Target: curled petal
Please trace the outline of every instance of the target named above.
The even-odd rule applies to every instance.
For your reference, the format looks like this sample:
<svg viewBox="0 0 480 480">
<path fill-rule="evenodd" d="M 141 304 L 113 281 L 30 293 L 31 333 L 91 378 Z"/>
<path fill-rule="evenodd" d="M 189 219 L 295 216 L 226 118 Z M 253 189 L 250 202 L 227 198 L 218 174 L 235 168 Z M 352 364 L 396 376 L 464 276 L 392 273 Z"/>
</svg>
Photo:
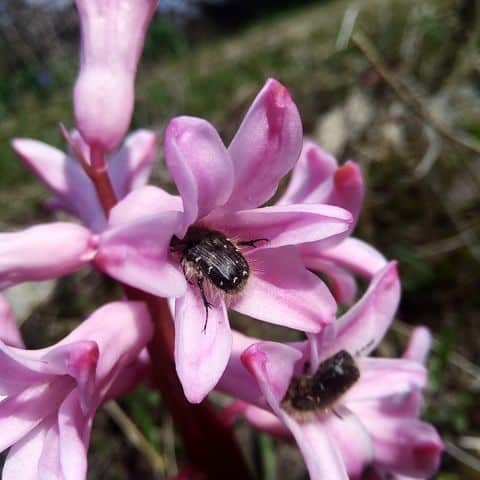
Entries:
<svg viewBox="0 0 480 480">
<path fill-rule="evenodd" d="M 138 0 L 134 2 L 127 0 L 100 1 L 92 0 L 76 0 L 80 18 L 81 34 L 80 70 L 74 87 L 74 107 L 76 123 L 81 134 L 90 145 L 106 150 L 111 150 L 118 145 L 128 129 L 133 108 L 134 96 L 134 82 L 137 64 L 143 45 L 145 34 L 157 2 L 153 0 Z"/>
<path fill-rule="evenodd" d="M 363 202 L 365 185 L 361 171 L 358 165 L 352 161 L 348 161 L 336 170 L 333 176 L 333 183 L 332 188 L 324 203 L 338 206 L 347 210 L 351 213 L 354 219 L 352 226 L 353 229 L 359 214 Z"/>
<path fill-rule="evenodd" d="M 130 223 L 148 216 L 161 213 L 167 211 L 182 211 L 182 201 L 180 196 L 172 195 L 160 188 L 147 185 L 134 190 L 112 208 L 109 217 L 109 227 L 116 227 Z"/>
<path fill-rule="evenodd" d="M 95 389 L 95 376 L 99 354 L 98 345 L 92 341 L 85 340 L 51 349 L 46 355 L 42 357 L 41 362 L 44 366 L 44 371 L 50 373 L 58 375 L 67 374 L 74 378 L 78 385 L 83 410 L 88 411 L 91 407 Z"/>
<path fill-rule="evenodd" d="M 374 350 L 385 334 L 392 321 L 400 299 L 400 284 L 398 276 L 396 262 L 392 262 L 375 276 L 364 296 L 337 321 L 335 326 L 337 331 L 336 338 L 330 343 L 322 346 L 321 354 L 323 359 L 327 358 L 342 349 L 349 351 L 352 355 L 357 354 L 365 355 Z"/>
<path fill-rule="evenodd" d="M 215 208 L 224 204 L 230 196 L 233 185 L 233 167 L 227 151 L 215 128 L 204 120 L 192 117 L 177 117 L 170 121 L 165 134 L 165 157 L 168 168 L 176 184 L 182 198 L 185 215 L 184 231 L 177 234 L 181 237 L 189 226 L 198 218 L 202 218 Z"/>
<path fill-rule="evenodd" d="M 232 237 L 245 240 L 265 239 L 269 241 L 259 242 L 255 245 L 257 249 L 264 248 L 273 248 L 310 242 L 320 242 L 325 246 L 337 243 L 346 235 L 352 220 L 350 213 L 337 207 L 326 205 L 316 205 L 300 204 L 298 205 L 274 206 L 228 213 L 228 214 L 217 219 L 220 228 Z"/>
<path fill-rule="evenodd" d="M 107 231 L 101 235 L 95 262 L 99 269 L 122 282 L 155 295 L 166 297 L 170 296 L 177 297 L 184 294 L 186 287 L 185 277 L 180 270 L 178 264 L 170 255 L 170 241 L 182 220 L 180 212 L 163 212 L 156 215 L 143 218 L 137 221 L 120 226 Z"/>
<path fill-rule="evenodd" d="M 337 162 L 335 158 L 327 153 L 316 144 L 309 140 L 305 140 L 303 146 L 299 159 L 292 172 L 291 178 L 285 193 L 276 204 L 284 204 L 305 203 L 309 202 L 318 203 L 326 203 L 325 200 L 331 188 L 330 180 L 332 176 L 337 168 Z"/>
<path fill-rule="evenodd" d="M 95 254 L 96 240 L 88 230 L 78 225 L 66 223 L 52 223 L 33 227 L 17 232 L 0 234 L 0 290 L 22 282 L 48 279 L 57 277 L 74 272 L 90 261 Z"/>
<path fill-rule="evenodd" d="M 199 403 L 215 386 L 225 370 L 230 355 L 232 344 L 232 337 L 225 305 L 222 301 L 208 309 L 208 320 L 205 330 L 204 325 L 206 314 L 206 310 L 200 295 L 195 288 L 187 288 L 186 295 L 175 300 L 175 357 L 177 372 L 188 400 L 193 403 Z"/>
<path fill-rule="evenodd" d="M 108 164 L 108 169 L 117 198 L 124 198 L 130 191 L 142 186 L 145 184 L 150 173 L 155 156 L 157 143 L 157 136 L 154 132 L 146 130 L 139 130 L 127 136 L 124 143 L 119 151 L 113 155 Z"/>
<path fill-rule="evenodd" d="M 12 310 L 8 302 L 4 296 L 0 294 L 0 340 L 6 344 L 11 346 L 18 347 L 22 348 L 24 346 L 23 341 Z"/>
<path fill-rule="evenodd" d="M 326 250 L 314 243 L 305 245 L 302 245 L 302 254 L 306 257 L 319 257 L 330 260 L 343 267 L 367 278 L 371 278 L 388 263 L 383 255 L 367 243 L 355 238 L 348 238 L 337 245 Z"/>
<path fill-rule="evenodd" d="M 417 362 L 403 359 L 388 359 L 382 358 L 360 357 L 358 361 L 361 373 L 360 380 L 352 386 L 344 396 L 345 402 L 357 402 L 382 398 L 400 394 L 408 394 L 412 391 L 424 387 L 427 379 L 427 373 L 424 367 Z"/>
<path fill-rule="evenodd" d="M 416 361 L 424 364 L 430 350 L 432 341 L 432 337 L 431 333 L 429 329 L 425 327 L 416 327 L 413 331 L 410 338 L 407 348 L 403 355 L 403 359 L 404 358 Z"/>
<path fill-rule="evenodd" d="M 239 296 L 232 304 L 232 308 L 242 313 L 264 321 L 308 332 L 317 333 L 326 325 L 333 321 L 336 310 L 336 304 L 326 285 L 315 275 L 308 271 L 304 266 L 295 247 L 283 247 L 274 249 L 266 249 L 250 252 L 247 257 L 251 269 L 251 273 L 246 286 Z"/>
<path fill-rule="evenodd" d="M 276 408 L 272 407 L 278 405 L 285 395 L 293 375 L 296 363 L 302 358 L 302 353 L 296 349 L 287 345 L 274 342 L 260 342 L 254 344 L 242 353 L 241 358 L 242 363 L 258 383 L 269 406 L 277 413 Z"/>
<path fill-rule="evenodd" d="M 302 143 L 302 127 L 299 112 L 287 89 L 277 81 L 273 79 L 269 79 L 252 104 L 229 147 L 229 151 L 234 165 L 235 177 L 235 186 L 227 205 L 228 211 L 253 208 L 265 203 L 275 192 L 280 180 L 295 164 L 300 154 Z"/>
</svg>

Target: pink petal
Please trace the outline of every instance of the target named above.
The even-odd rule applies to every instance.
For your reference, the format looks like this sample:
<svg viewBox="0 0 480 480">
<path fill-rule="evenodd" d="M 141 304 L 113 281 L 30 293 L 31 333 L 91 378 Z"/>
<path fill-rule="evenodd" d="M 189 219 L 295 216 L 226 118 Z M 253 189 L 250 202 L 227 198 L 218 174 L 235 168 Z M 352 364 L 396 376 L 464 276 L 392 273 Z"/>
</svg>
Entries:
<svg viewBox="0 0 480 480">
<path fill-rule="evenodd" d="M 342 410 L 341 419 L 334 414 L 329 414 L 322 423 L 327 430 L 328 434 L 334 439 L 336 447 L 339 449 L 349 475 L 352 478 L 359 478 L 366 467 L 371 463 L 374 454 L 373 449 L 373 445 L 369 435 L 359 418 L 352 413 L 347 411 L 345 414 Z"/>
<path fill-rule="evenodd" d="M 76 160 L 57 149 L 46 144 L 35 140 L 18 138 L 13 140 L 12 147 L 27 168 L 43 182 L 67 208 L 84 221 L 86 225 L 98 231 L 105 227 L 105 217 L 94 188 L 91 182 Z"/>
<path fill-rule="evenodd" d="M 277 437 L 285 437 L 291 435 L 289 429 L 280 421 L 278 417 L 269 411 L 252 405 L 247 405 L 243 413 L 244 417 L 250 424 L 261 431 Z"/>
<path fill-rule="evenodd" d="M 147 350 L 145 348 L 136 359 L 119 373 L 110 387 L 104 399 L 104 402 L 121 397 L 129 393 L 142 383 L 149 385 L 152 373 L 152 368 Z"/>
<path fill-rule="evenodd" d="M 325 205 L 316 205 L 301 204 L 297 205 L 275 206 L 232 212 L 212 220 L 206 218 L 207 222 L 222 231 L 226 232 L 229 236 L 243 240 L 268 239 L 268 242 L 258 242 L 255 248 L 272 248 L 310 242 L 320 242 L 325 246 L 338 242 L 346 235 L 352 220 L 350 214 L 346 211 L 336 207 Z"/>
<path fill-rule="evenodd" d="M 413 331 L 410 338 L 407 348 L 403 355 L 403 358 L 416 361 L 425 364 L 428 354 L 430 350 L 432 341 L 432 337 L 431 333 L 429 329 L 425 327 L 416 327 Z"/>
<path fill-rule="evenodd" d="M 146 31 L 156 6 L 156 0 L 137 0 L 133 3 L 129 0 L 98 1 L 94 0 L 75 0 L 80 17 L 81 33 L 80 69 L 74 88 L 74 107 L 76 123 L 81 134 L 89 145 L 110 151 L 119 144 L 126 132 L 130 123 L 134 99 L 134 84 L 136 68 L 142 49 Z"/>
<path fill-rule="evenodd" d="M 361 171 L 358 165 L 354 162 L 348 161 L 336 170 L 333 179 L 332 189 L 325 201 L 325 203 L 338 206 L 347 210 L 351 213 L 354 219 L 352 226 L 352 230 L 359 215 L 363 201 L 365 185 Z"/>
<path fill-rule="evenodd" d="M 356 238 L 348 238 L 337 245 L 326 250 L 314 243 L 302 246 L 302 253 L 304 256 L 319 257 L 333 261 L 339 265 L 356 273 L 365 277 L 370 278 L 387 265 L 387 261 L 381 253 L 368 244 Z"/>
<path fill-rule="evenodd" d="M 335 158 L 324 151 L 316 144 L 309 140 L 305 140 L 303 146 L 299 159 L 292 172 L 291 179 L 285 192 L 276 204 L 288 204 L 312 202 L 315 203 L 327 203 L 324 201 L 331 187 L 329 181 L 337 168 L 337 162 Z"/>
<path fill-rule="evenodd" d="M 109 219 L 109 227 L 116 227 L 133 222 L 147 216 L 158 214 L 167 211 L 182 211 L 182 198 L 176 195 L 172 195 L 160 188 L 147 185 L 134 190 L 130 193 L 121 201 L 114 206 L 110 212 Z"/>
<path fill-rule="evenodd" d="M 241 356 L 246 349 L 261 340 L 248 337 L 234 330 L 232 332 L 233 340 L 232 351 L 226 368 L 224 373 L 217 384 L 216 389 L 228 394 L 236 398 L 239 398 L 250 404 L 260 405 L 265 407 L 265 403 L 263 399 L 257 383 L 253 377 L 248 373 L 241 360 Z"/>
<path fill-rule="evenodd" d="M 71 480 L 83 480 L 86 478 L 87 466 L 87 452 L 93 417 L 84 415 L 80 406 L 80 402 L 76 392 L 72 392 L 65 400 L 60 407 L 58 415 L 58 457 L 62 472 L 63 478 Z"/>
<path fill-rule="evenodd" d="M 21 348 L 24 347 L 23 341 L 12 310 L 8 302 L 3 295 L 0 294 L 0 340 L 4 342 L 7 346 L 8 345 Z"/>
<path fill-rule="evenodd" d="M 317 421 L 300 424 L 282 410 L 279 403 L 283 397 L 292 377 L 294 361 L 299 359 L 300 352 L 288 346 L 271 342 L 256 344 L 246 350 L 242 356 L 242 361 L 256 379 L 263 394 L 270 407 L 292 433 L 303 455 L 312 480 L 337 479 L 349 480 L 344 465 L 339 453 L 327 435 L 327 430 Z M 275 377 L 280 377 L 282 385 L 279 385 Z"/>
<path fill-rule="evenodd" d="M 60 463 L 59 454 L 60 442 L 58 428 L 58 422 L 56 421 L 47 432 L 45 437 L 42 451 L 38 463 L 38 478 L 53 479 L 64 479 L 64 477 Z"/>
<path fill-rule="evenodd" d="M 352 274 L 330 261 L 317 258 L 307 257 L 304 261 L 305 265 L 308 269 L 317 273 L 324 273 L 328 278 L 330 287 L 335 300 L 346 305 L 351 305 L 355 299 L 357 289 L 357 285 L 355 279 Z"/>
<path fill-rule="evenodd" d="M 249 372 L 256 380 L 268 404 L 278 416 L 279 403 L 284 397 L 293 376 L 296 364 L 302 357 L 302 353 L 296 349 L 285 344 L 274 342 L 260 342 L 254 344 L 242 353 L 241 358 L 242 363 Z"/>
<path fill-rule="evenodd" d="M 124 198 L 131 191 L 145 184 L 150 173 L 155 156 L 157 144 L 157 136 L 154 132 L 146 130 L 137 130 L 126 137 L 125 141 L 120 150 L 113 155 L 109 162 L 108 167 L 109 174 L 118 199 Z"/>
<path fill-rule="evenodd" d="M 299 112 L 287 89 L 277 81 L 273 79 L 269 79 L 252 104 L 229 147 L 229 152 L 233 162 L 235 174 L 235 186 L 227 205 L 228 210 L 232 211 L 257 207 L 269 199 L 276 191 L 280 180 L 295 164 L 299 156 L 302 144 L 302 127 Z"/>
<path fill-rule="evenodd" d="M 390 419 L 382 415 L 376 415 L 372 412 L 370 416 L 361 418 L 374 442 L 375 463 L 389 471 L 417 478 L 430 478 L 438 469 L 443 446 L 443 442 L 434 428 L 430 425 L 415 419 L 403 419 L 399 421 L 395 419 Z"/>
<path fill-rule="evenodd" d="M 36 384 L 47 382 L 51 379 L 50 373 L 45 371 L 45 365 L 31 356 L 29 351 L 10 347 L 0 342 L 0 363 L 2 367 L 0 370 L 0 395 L 10 395 L 18 393 L 27 388 Z"/>
<path fill-rule="evenodd" d="M 175 359 L 177 372 L 183 387 L 185 395 L 191 403 L 200 403 L 208 393 L 214 388 L 224 371 L 230 355 L 232 343 L 232 337 L 226 309 L 223 301 L 215 302 L 214 306 L 208 310 L 208 323 L 204 331 L 205 314 L 205 308 L 197 288 L 188 287 L 185 295 L 175 300 Z"/>
<path fill-rule="evenodd" d="M 36 427 L 12 446 L 7 457 L 3 468 L 2 475 L 2 480 L 38 480 L 39 476 L 38 467 L 39 460 L 43 449 L 46 436 L 48 432 L 55 420 L 55 416 L 52 416 L 42 422 Z"/>
<path fill-rule="evenodd" d="M 88 411 L 92 406 L 95 390 L 96 369 L 99 355 L 99 351 L 97 343 L 91 340 L 84 340 L 64 345 L 57 346 L 49 349 L 48 353 L 41 358 L 41 362 L 45 371 L 57 375 L 70 375 L 77 383 L 83 410 Z"/>
<path fill-rule="evenodd" d="M 111 385 L 119 371 L 132 363 L 138 356 L 152 336 L 152 325 L 146 305 L 142 302 L 130 302 L 120 301 L 107 304 L 98 309 L 58 344 L 58 346 L 67 345 L 82 340 L 86 341 L 93 340 L 98 346 L 99 353 L 95 379 L 96 393 L 101 400 Z"/>
<path fill-rule="evenodd" d="M 164 212 L 137 221 L 108 230 L 101 235 L 97 254 L 95 261 L 98 268 L 121 282 L 159 296 L 166 297 L 170 296 L 177 297 L 184 294 L 186 287 L 186 282 L 177 262 L 170 257 L 170 243 L 172 236 L 181 223 L 181 212 Z"/>
<path fill-rule="evenodd" d="M 55 412 L 63 400 L 65 396 L 73 387 L 73 383 L 66 378 L 54 382 L 33 386 L 18 394 L 9 396 L 0 401 L 0 423 L 2 431 L 2 435 L 0 438 L 0 451 L 4 450 L 18 441 L 26 434 L 36 427 L 42 420 Z"/>
<path fill-rule="evenodd" d="M 315 275 L 310 272 L 305 268 L 295 247 L 284 247 L 273 249 L 265 249 L 249 252 L 247 259 L 251 267 L 251 273 L 245 288 L 233 303 L 232 308 L 242 313 L 264 321 L 308 332 L 317 333 L 326 325 L 333 321 L 336 310 L 336 304 L 326 285 Z"/>
<path fill-rule="evenodd" d="M 66 223 L 50 223 L 52 224 L 39 225 L 17 232 L 0 234 L 0 289 L 4 289 L 16 284 L 28 281 L 33 281 L 54 278 L 74 272 L 89 262 L 94 256 L 96 240 L 88 230 L 78 225 Z"/>
<path fill-rule="evenodd" d="M 321 355 L 324 360 L 340 350 L 346 350 L 352 354 L 360 354 L 365 355 L 374 350 L 384 336 L 394 317 L 400 298 L 400 284 L 398 276 L 396 262 L 392 262 L 375 276 L 363 297 L 341 317 L 337 320 L 335 327 L 337 332 L 336 337 L 330 344 L 322 345 Z"/>
<path fill-rule="evenodd" d="M 327 431 L 321 424 L 316 422 L 300 424 L 282 411 L 282 419 L 293 435 L 301 451 L 308 469 L 310 480 L 317 480 L 333 479 L 338 480 L 348 480 L 348 476 L 344 462 L 341 455 L 332 438 L 330 438 Z"/>
<path fill-rule="evenodd" d="M 185 213 L 185 229 L 197 219 L 205 216 L 217 207 L 223 205 L 230 196 L 233 185 L 233 167 L 227 151 L 215 128 L 204 120 L 192 117 L 178 117 L 171 120 L 166 130 L 164 142 L 165 158 L 169 171 L 175 182 L 183 200 L 183 209 Z"/>
<path fill-rule="evenodd" d="M 343 398 L 345 403 L 353 410 L 355 410 L 353 403 L 401 394 L 408 394 L 413 390 L 417 388 L 423 388 L 427 380 L 427 373 L 424 367 L 417 362 L 401 359 L 393 359 L 362 357 L 357 360 L 361 373 L 360 380 L 351 387 L 347 392 Z"/>
</svg>

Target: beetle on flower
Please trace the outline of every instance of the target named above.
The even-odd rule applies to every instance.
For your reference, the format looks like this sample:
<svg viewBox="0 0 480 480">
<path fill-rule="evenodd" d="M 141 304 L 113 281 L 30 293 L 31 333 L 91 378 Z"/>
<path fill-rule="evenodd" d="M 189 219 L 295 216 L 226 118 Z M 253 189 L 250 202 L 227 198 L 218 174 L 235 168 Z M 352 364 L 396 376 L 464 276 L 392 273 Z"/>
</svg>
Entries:
<svg viewBox="0 0 480 480">
<path fill-rule="evenodd" d="M 228 307 L 258 319 L 313 333 L 318 332 L 334 318 L 337 304 L 323 282 L 305 268 L 295 247 L 302 243 L 339 241 L 350 233 L 351 213 L 336 206 L 317 204 L 297 204 L 261 207 L 276 191 L 279 181 L 295 164 L 301 151 L 302 131 L 299 113 L 286 88 L 275 80 L 269 80 L 257 96 L 227 151 L 214 127 L 204 120 L 190 117 L 173 118 L 166 129 L 164 144 L 166 163 L 181 196 L 172 196 L 159 188 L 145 187 L 134 191 L 112 209 L 109 220 L 109 229 L 100 236 L 96 263 L 99 268 L 120 281 L 159 296 L 175 297 L 175 342 L 176 368 L 189 401 L 198 402 L 213 388 L 224 369 L 229 358 L 232 338 L 226 311 Z M 173 252 L 178 239 L 186 241 L 200 228 L 210 235 L 224 235 L 230 244 L 238 246 L 237 261 L 248 264 L 248 277 L 238 295 L 231 296 L 226 304 L 224 295 L 205 296 L 213 306 L 209 310 L 209 320 L 204 331 L 205 305 L 198 283 L 189 284 L 181 267 L 181 258 Z"/>
</svg>

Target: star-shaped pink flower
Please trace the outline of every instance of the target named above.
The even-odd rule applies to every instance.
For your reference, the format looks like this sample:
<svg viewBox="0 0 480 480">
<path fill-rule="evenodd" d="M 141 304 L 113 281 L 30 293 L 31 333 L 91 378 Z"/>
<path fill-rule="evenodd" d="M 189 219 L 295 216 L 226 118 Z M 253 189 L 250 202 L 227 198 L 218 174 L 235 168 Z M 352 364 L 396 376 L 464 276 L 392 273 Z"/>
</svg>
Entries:
<svg viewBox="0 0 480 480">
<path fill-rule="evenodd" d="M 336 332 L 325 330 L 321 335 L 302 343 L 287 345 L 270 342 L 259 342 L 240 335 L 235 337 L 234 353 L 218 387 L 241 400 L 231 406 L 231 413 L 243 413 L 249 421 L 259 428 L 277 435 L 293 435 L 303 455 L 312 479 L 359 479 L 366 467 L 372 464 L 383 472 L 390 472 L 417 477 L 428 477 L 437 469 L 443 445 L 434 428 L 418 419 L 420 392 L 426 381 L 426 372 L 420 361 L 422 345 L 412 346 L 404 359 L 385 359 L 366 356 L 377 346 L 390 324 L 399 301 L 400 289 L 395 263 L 391 263 L 377 274 L 362 299 L 336 322 Z M 324 362 L 342 351 L 348 352 L 354 359 L 360 375 L 342 396 L 326 407 L 303 413 L 287 407 L 286 394 L 291 382 L 309 368 L 312 373 Z M 341 369 L 329 374 L 344 375 Z"/>
<path fill-rule="evenodd" d="M 188 399 L 198 403 L 213 388 L 224 369 L 229 357 L 232 339 L 226 309 L 231 308 L 261 320 L 309 332 L 318 332 L 334 318 L 336 307 L 335 301 L 322 281 L 304 267 L 296 245 L 311 242 L 330 244 L 333 237 L 339 241 L 348 234 L 352 220 L 350 212 L 335 206 L 316 204 L 297 204 L 261 207 L 275 192 L 281 179 L 296 163 L 302 146 L 302 129 L 299 113 L 287 90 L 275 80 L 269 80 L 254 101 L 227 150 L 215 129 L 207 121 L 190 117 L 175 118 L 168 125 L 164 138 L 165 160 L 181 196 L 170 195 L 158 188 L 147 187 L 134 191 L 112 210 L 109 221 L 110 229 L 101 235 L 96 263 L 103 271 L 125 283 L 159 296 L 175 297 L 175 350 L 177 371 Z M 202 299 L 198 270 L 194 266 L 202 257 L 184 263 L 185 250 L 172 251 L 177 245 L 187 241 L 199 227 L 224 236 L 230 250 L 237 246 L 238 255 L 230 259 L 248 263 L 249 273 L 244 275 L 244 288 L 232 295 L 219 288 L 208 288 Z M 205 266 L 204 285 L 211 287 L 211 278 Z M 204 329 L 207 301 L 214 306 L 208 310 L 208 321 Z M 194 270 L 194 276 L 189 276 L 186 269 Z M 241 243 L 255 241 L 249 246 Z"/>
<path fill-rule="evenodd" d="M 131 389 L 142 377 L 142 366 L 138 356 L 152 335 L 151 322 L 146 307 L 140 302 L 118 302 L 107 304 L 96 311 L 65 338 L 53 346 L 38 350 L 25 350 L 12 316 L 4 299 L 0 297 L 0 425 L 2 432 L 0 451 L 10 447 L 3 470 L 3 480 L 48 478 L 82 480 L 86 478 L 87 462 L 86 454 L 94 415 L 97 408 L 104 402 Z"/>
</svg>

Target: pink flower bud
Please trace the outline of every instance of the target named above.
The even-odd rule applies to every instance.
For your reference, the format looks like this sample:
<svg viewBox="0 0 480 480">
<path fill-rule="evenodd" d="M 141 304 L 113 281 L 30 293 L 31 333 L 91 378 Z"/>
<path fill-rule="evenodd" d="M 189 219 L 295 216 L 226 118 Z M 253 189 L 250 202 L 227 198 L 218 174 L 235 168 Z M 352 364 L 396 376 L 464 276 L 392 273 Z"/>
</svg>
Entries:
<svg viewBox="0 0 480 480">
<path fill-rule="evenodd" d="M 119 145 L 130 124 L 134 100 L 134 82 L 137 65 L 142 48 L 147 28 L 156 6 L 156 0 L 75 0 L 80 16 L 81 34 L 80 70 L 74 89 L 74 107 L 76 123 L 81 134 L 90 146 L 110 151 Z"/>
</svg>

